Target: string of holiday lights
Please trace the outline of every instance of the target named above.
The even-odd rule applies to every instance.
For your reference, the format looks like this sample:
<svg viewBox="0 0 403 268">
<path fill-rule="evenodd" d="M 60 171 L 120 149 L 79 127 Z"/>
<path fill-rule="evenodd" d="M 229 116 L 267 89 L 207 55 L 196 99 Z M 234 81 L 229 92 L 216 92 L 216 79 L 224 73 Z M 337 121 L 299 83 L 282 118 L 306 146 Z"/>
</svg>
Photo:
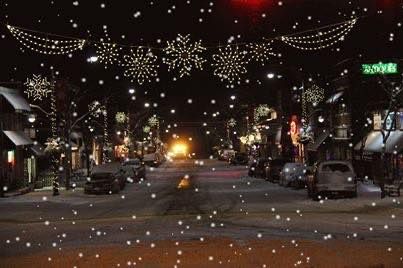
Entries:
<svg viewBox="0 0 403 268">
<path fill-rule="evenodd" d="M 358 20 L 354 19 L 343 24 L 335 28 L 328 31 L 323 32 L 319 32 L 316 34 L 312 35 L 293 37 L 283 36 L 279 39 L 288 45 L 298 49 L 305 50 L 319 50 L 327 48 L 332 46 L 339 42 L 344 41 L 345 37 L 353 28 L 357 21 Z"/>
<path fill-rule="evenodd" d="M 37 31 L 35 36 L 32 32 L 28 30 L 9 25 L 6 26 L 10 32 L 21 44 L 30 49 L 34 51 L 42 54 L 53 55 L 58 55 L 69 54 L 75 51 L 80 50 L 85 46 L 86 40 L 82 39 L 73 39 L 66 37 L 62 37 L 59 39 L 54 39 L 49 37 L 49 34 L 45 33 L 38 33 Z M 41 35 L 45 35 L 47 37 L 42 37 Z"/>
</svg>

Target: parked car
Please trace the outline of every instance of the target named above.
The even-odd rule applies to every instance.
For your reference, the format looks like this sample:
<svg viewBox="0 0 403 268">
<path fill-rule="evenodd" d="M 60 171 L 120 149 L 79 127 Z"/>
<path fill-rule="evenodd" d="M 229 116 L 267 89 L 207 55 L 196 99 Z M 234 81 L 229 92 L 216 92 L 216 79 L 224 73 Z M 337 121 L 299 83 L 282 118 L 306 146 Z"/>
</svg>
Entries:
<svg viewBox="0 0 403 268">
<path fill-rule="evenodd" d="M 353 168 L 351 162 L 347 161 L 326 161 L 320 163 L 317 168 L 313 175 L 314 176 L 310 176 L 307 182 L 308 190 L 308 195 L 315 200 L 319 199 L 321 195 L 331 194 L 346 195 L 350 197 L 357 197 L 357 186 L 356 175 Z"/>
<path fill-rule="evenodd" d="M 279 159 L 274 159 L 269 161 L 266 166 L 265 171 L 265 179 L 271 182 L 276 182 L 280 180 L 280 175 L 283 168 L 286 163 L 291 161 L 289 159 L 277 158 Z"/>
<path fill-rule="evenodd" d="M 286 163 L 282 169 L 281 174 L 280 172 L 279 184 L 287 187 L 291 186 L 295 188 L 298 188 L 305 184 L 305 175 L 307 170 L 305 165 L 301 163 Z"/>
<path fill-rule="evenodd" d="M 156 167 L 160 166 L 162 164 L 163 160 L 164 157 L 159 152 L 155 152 L 153 153 L 145 154 L 143 157 L 143 161 L 147 166 Z"/>
<path fill-rule="evenodd" d="M 123 189 L 125 184 L 125 180 L 123 177 L 111 172 L 99 172 L 91 174 L 91 175 L 89 179 L 84 186 L 84 193 L 88 194 L 95 193 L 93 194 L 100 193 L 117 193 L 122 189 Z"/>
<path fill-rule="evenodd" d="M 248 157 L 249 156 L 245 153 L 237 153 L 233 156 L 229 158 L 231 159 L 229 161 L 231 165 L 247 165 L 249 160 Z"/>
<path fill-rule="evenodd" d="M 259 177 L 264 178 L 265 176 L 265 169 L 267 164 L 269 160 L 265 158 L 261 158 L 253 160 L 249 167 L 248 175 L 252 177 Z"/>
<path fill-rule="evenodd" d="M 132 179 L 135 181 L 145 180 L 146 178 L 146 170 L 144 162 L 139 159 L 135 158 L 137 159 L 128 159 L 122 163 L 121 170 L 124 174 L 122 175 L 128 178 Z"/>
</svg>

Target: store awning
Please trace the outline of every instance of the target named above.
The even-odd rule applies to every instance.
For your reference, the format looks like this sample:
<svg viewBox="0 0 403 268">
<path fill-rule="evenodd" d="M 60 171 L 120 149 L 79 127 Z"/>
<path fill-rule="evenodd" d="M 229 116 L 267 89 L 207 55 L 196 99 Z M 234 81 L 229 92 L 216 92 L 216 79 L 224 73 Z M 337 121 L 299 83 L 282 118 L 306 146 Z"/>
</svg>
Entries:
<svg viewBox="0 0 403 268">
<path fill-rule="evenodd" d="M 321 144 L 329 137 L 330 133 L 330 132 L 326 130 L 327 131 L 322 132 L 317 138 L 316 137 L 314 143 L 309 143 L 307 146 L 307 150 L 312 151 L 317 151 Z"/>
<path fill-rule="evenodd" d="M 19 94 L 17 90 L 15 90 L 3 87 L 0 87 L 0 95 L 2 95 L 13 107 L 16 111 L 31 112 L 31 109 L 27 101 Z"/>
<path fill-rule="evenodd" d="M 33 141 L 22 131 L 3 131 L 3 132 L 16 146 L 29 145 L 33 144 Z"/>
<path fill-rule="evenodd" d="M 344 95 L 344 91 L 340 91 L 336 93 L 331 96 L 326 102 L 327 103 L 333 104 L 333 103 L 337 102 L 340 98 L 341 97 Z"/>
<path fill-rule="evenodd" d="M 383 136 L 381 131 L 371 131 L 366 137 L 365 141 L 361 141 L 355 145 L 354 149 L 358 151 L 363 147 L 364 151 L 381 153 L 383 150 Z M 399 152 L 403 151 L 403 130 L 398 130 L 396 131 L 391 131 L 390 135 L 385 144 L 385 153 L 390 153 Z"/>
</svg>

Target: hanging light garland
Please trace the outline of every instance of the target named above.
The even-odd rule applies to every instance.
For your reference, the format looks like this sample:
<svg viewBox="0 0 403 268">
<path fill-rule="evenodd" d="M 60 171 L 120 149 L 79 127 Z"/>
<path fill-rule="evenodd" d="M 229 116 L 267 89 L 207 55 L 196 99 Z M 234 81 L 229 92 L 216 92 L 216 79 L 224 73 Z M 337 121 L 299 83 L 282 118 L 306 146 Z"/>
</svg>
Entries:
<svg viewBox="0 0 403 268">
<path fill-rule="evenodd" d="M 167 47 L 163 50 L 166 54 L 166 58 L 163 58 L 163 62 L 168 65 L 168 70 L 171 71 L 175 69 L 179 69 L 179 76 L 181 77 L 190 75 L 193 68 L 203 70 L 203 63 L 207 62 L 199 54 L 207 49 L 201 45 L 201 40 L 197 42 L 190 43 L 190 35 L 183 36 L 179 34 L 174 42 L 167 42 Z"/>
<path fill-rule="evenodd" d="M 50 38 L 48 34 L 42 33 L 37 33 L 33 35 L 31 31 L 19 28 L 9 25 L 7 27 L 10 32 L 21 44 L 30 49 L 34 51 L 42 54 L 53 55 L 62 55 L 69 54 L 75 51 L 80 50 L 85 46 L 86 40 L 82 39 L 70 39 L 63 37 L 56 39 Z"/>
<path fill-rule="evenodd" d="M 157 61 L 157 57 L 152 53 L 151 49 L 147 49 L 139 46 L 136 50 L 131 50 L 131 55 L 124 55 L 124 59 L 125 63 L 121 65 L 128 68 L 126 70 L 124 73 L 125 76 L 131 78 L 131 82 L 137 81 L 137 83 L 141 85 L 146 82 L 151 82 L 151 77 L 157 77 L 158 73 L 157 74 L 157 69 L 159 65 L 154 63 Z"/>
<path fill-rule="evenodd" d="M 33 101 L 42 100 L 43 98 L 47 98 L 49 93 L 51 93 L 50 84 L 46 77 L 42 78 L 41 75 L 37 75 L 33 74 L 33 78 L 27 78 L 27 81 L 23 84 L 27 87 L 24 93 L 26 93 L 28 98 L 35 100 Z"/>
<path fill-rule="evenodd" d="M 253 43 L 246 45 L 249 50 L 249 54 L 252 60 L 264 66 L 271 56 L 277 56 L 277 54 L 273 52 L 273 50 L 272 46 L 273 40 L 270 40 L 270 41 L 262 43 Z"/>
<path fill-rule="evenodd" d="M 339 42 L 343 41 L 345 37 L 352 29 L 356 23 L 358 19 L 354 19 L 342 23 L 337 25 L 333 25 L 325 27 L 323 27 L 321 31 L 317 31 L 317 34 L 303 35 L 294 35 L 284 36 L 280 37 L 280 40 L 288 45 L 298 49 L 305 50 L 318 50 L 330 47 L 334 45 Z M 307 32 L 312 32 L 311 30 Z"/>
<path fill-rule="evenodd" d="M 247 52 L 239 50 L 238 46 L 233 47 L 229 45 L 223 48 L 219 48 L 219 54 L 214 54 L 212 59 L 216 62 L 211 65 L 215 68 L 214 75 L 218 76 L 222 81 L 227 81 L 228 84 L 232 85 L 235 83 L 240 83 L 241 75 L 247 73 L 247 69 L 244 67 L 247 65 L 248 61 L 246 57 Z"/>
</svg>

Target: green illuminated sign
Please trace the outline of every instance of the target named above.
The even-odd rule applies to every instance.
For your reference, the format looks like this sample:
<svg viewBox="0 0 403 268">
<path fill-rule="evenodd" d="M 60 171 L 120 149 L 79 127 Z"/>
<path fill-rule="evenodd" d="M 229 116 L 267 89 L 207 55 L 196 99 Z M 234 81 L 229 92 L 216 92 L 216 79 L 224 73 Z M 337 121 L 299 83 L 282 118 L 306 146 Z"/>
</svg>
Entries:
<svg viewBox="0 0 403 268">
<path fill-rule="evenodd" d="M 398 67 L 397 63 L 377 63 L 373 64 L 362 64 L 362 73 L 365 75 L 369 75 L 388 74 L 397 74 L 398 72 Z"/>
</svg>

